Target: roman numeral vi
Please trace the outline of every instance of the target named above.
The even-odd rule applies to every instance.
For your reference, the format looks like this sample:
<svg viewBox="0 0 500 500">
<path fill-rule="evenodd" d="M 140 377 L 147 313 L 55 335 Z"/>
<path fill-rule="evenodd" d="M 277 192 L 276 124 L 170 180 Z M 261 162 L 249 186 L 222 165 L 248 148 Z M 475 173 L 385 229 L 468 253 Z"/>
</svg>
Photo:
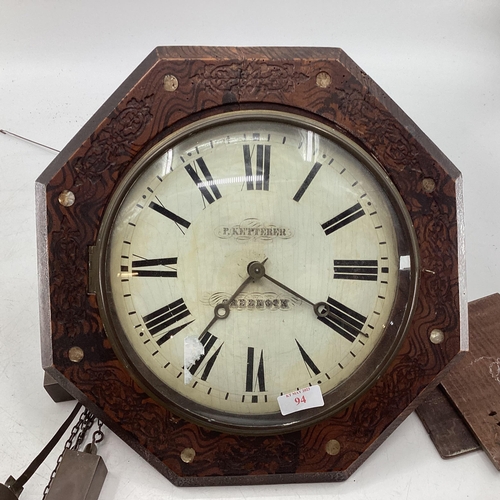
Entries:
<svg viewBox="0 0 500 500">
<path fill-rule="evenodd" d="M 246 388 L 246 392 L 265 392 L 264 361 L 263 350 L 260 351 L 260 357 L 258 361 L 258 366 L 255 375 L 255 367 L 256 363 L 254 347 L 248 347 L 247 354 Z M 252 402 L 258 402 L 257 396 L 252 396 Z"/>
</svg>

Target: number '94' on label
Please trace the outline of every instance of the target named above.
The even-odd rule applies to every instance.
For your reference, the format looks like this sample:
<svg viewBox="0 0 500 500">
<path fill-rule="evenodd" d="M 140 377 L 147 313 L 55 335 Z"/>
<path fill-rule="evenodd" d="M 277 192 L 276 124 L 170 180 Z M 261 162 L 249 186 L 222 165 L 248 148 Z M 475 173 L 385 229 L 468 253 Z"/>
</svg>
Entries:
<svg viewBox="0 0 500 500">
<path fill-rule="evenodd" d="M 320 387 L 317 385 L 313 385 L 278 397 L 277 399 L 280 409 L 282 415 L 285 416 L 289 414 L 311 408 L 320 407 L 324 405 L 322 393 Z"/>
</svg>

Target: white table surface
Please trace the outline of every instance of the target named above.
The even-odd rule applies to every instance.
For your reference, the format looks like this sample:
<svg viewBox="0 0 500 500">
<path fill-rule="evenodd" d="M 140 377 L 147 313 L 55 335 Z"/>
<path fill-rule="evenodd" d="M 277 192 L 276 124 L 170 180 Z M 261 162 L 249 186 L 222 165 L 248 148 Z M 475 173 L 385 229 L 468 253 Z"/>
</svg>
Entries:
<svg viewBox="0 0 500 500">
<path fill-rule="evenodd" d="M 242 45 L 340 46 L 381 86 L 461 170 L 464 176 L 468 296 L 471 300 L 500 291 L 500 225 L 499 221 L 500 155 L 500 4 L 497 0 L 350 0 L 316 0 L 178 1 L 114 1 L 0 0 L 0 127 L 61 149 L 156 45 Z M 34 202 L 34 180 L 55 156 L 51 151 L 0 134 L 0 482 L 12 474 L 17 477 L 49 439 L 73 407 L 73 403 L 55 404 L 42 388 L 39 335 Z M 107 500 L 144 499 L 291 499 L 295 498 L 326 499 L 494 499 L 500 496 L 500 475 L 481 451 L 446 461 L 440 458 L 417 417 L 413 413 L 349 480 L 343 483 L 232 487 L 176 488 L 108 430 L 100 451 L 110 471 L 100 498 Z M 53 453 L 30 481 L 20 498 L 39 499 L 58 454 Z"/>
</svg>

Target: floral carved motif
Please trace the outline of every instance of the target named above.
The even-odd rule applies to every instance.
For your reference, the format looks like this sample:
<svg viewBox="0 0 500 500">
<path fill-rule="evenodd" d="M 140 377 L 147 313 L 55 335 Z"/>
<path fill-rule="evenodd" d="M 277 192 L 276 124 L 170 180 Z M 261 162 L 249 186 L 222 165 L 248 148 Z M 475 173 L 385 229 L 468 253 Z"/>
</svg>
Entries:
<svg viewBox="0 0 500 500">
<path fill-rule="evenodd" d="M 340 95 L 339 111 L 346 116 L 356 119 L 357 123 L 362 126 L 361 130 L 370 136 L 366 137 L 373 147 L 384 151 L 384 163 L 400 172 L 409 167 L 418 169 L 418 152 L 416 147 L 410 139 L 410 135 L 405 132 L 394 120 L 391 114 L 385 109 L 377 107 L 372 101 L 367 91 L 355 89 L 337 90 Z"/>
<path fill-rule="evenodd" d="M 259 63 L 254 61 L 219 65 L 205 65 L 204 69 L 192 77 L 195 83 L 200 84 L 213 93 L 226 92 L 233 92 L 241 96 L 256 96 L 260 94 L 274 92 L 282 93 L 293 92 L 297 86 L 309 79 L 308 75 L 296 71 L 294 64 Z"/>
<path fill-rule="evenodd" d="M 94 184 L 98 181 L 105 170 L 113 170 L 125 164 L 130 158 L 130 147 L 143 132 L 152 117 L 151 110 L 152 97 L 147 97 L 141 101 L 132 98 L 123 109 L 117 110 L 110 120 L 91 140 L 91 145 L 84 155 L 78 159 L 75 165 L 76 178 L 75 185 L 79 186 L 88 181 Z"/>
<path fill-rule="evenodd" d="M 60 256 L 54 262 L 52 275 L 53 279 L 52 286 L 63 293 L 53 294 L 58 299 L 51 302 L 54 310 L 54 316 L 59 325 L 64 325 L 64 333 L 69 337 L 73 337 L 80 333 L 83 327 L 82 320 L 85 316 L 85 298 L 80 291 L 85 288 L 85 267 L 83 266 L 82 249 L 80 242 L 80 232 L 74 229 L 65 216 L 61 223 L 60 231 L 55 231 L 52 242 L 54 254 Z"/>
</svg>

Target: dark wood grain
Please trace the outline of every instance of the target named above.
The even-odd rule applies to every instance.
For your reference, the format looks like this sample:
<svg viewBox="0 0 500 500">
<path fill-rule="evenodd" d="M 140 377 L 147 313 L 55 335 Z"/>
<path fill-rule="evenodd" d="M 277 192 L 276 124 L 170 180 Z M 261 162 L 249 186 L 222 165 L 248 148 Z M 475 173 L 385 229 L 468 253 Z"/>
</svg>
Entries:
<svg viewBox="0 0 500 500">
<path fill-rule="evenodd" d="M 39 248 L 41 267 L 48 270 L 41 275 L 42 329 L 44 352 L 44 368 L 69 392 L 82 401 L 131 446 L 174 483 L 181 485 L 218 484 L 248 484 L 346 479 L 417 405 L 426 388 L 436 385 L 442 371 L 460 351 L 464 295 L 461 287 L 462 229 L 458 171 L 389 97 L 340 49 L 175 47 L 156 49 L 65 148 L 38 180 Z M 100 222 L 115 186 L 148 148 L 175 130 L 202 117 L 231 109 L 282 109 L 311 117 L 343 132 L 379 160 L 403 198 L 417 234 L 421 263 L 418 299 L 410 329 L 395 359 L 373 387 L 348 408 L 309 428 L 288 435 L 247 437 L 217 433 L 178 418 L 143 392 L 116 357 L 106 337 L 95 297 L 88 294 L 89 247 L 95 244 Z M 57 197 L 65 188 L 74 192 L 77 200 L 71 208 L 60 205 Z M 67 350 L 76 345 L 83 349 L 86 357 L 79 363 L 70 362 Z M 174 74 L 180 83 L 175 93 L 163 90 L 163 78 Z M 445 341 L 437 346 L 428 341 L 431 330 L 436 327 L 445 331 Z M 330 439 L 338 440 L 342 451 L 337 455 L 326 454 L 325 446 Z M 183 448 L 193 448 L 197 453 L 194 462 L 186 464 L 180 458 Z M 326 88 L 317 85 L 316 76 L 325 71 L 332 80 Z M 423 180 L 431 178 L 437 187 L 430 193 L 423 188 Z"/>
<path fill-rule="evenodd" d="M 495 294 L 469 303 L 470 349 L 461 360 L 442 382 L 444 389 L 452 400 L 486 453 L 498 470 L 500 470 L 500 312 L 500 294 Z"/>
<path fill-rule="evenodd" d="M 423 424 L 442 458 L 450 458 L 480 449 L 480 446 L 463 419 L 440 385 L 436 389 L 432 390 L 423 403 L 418 407 L 416 411 Z"/>
</svg>

